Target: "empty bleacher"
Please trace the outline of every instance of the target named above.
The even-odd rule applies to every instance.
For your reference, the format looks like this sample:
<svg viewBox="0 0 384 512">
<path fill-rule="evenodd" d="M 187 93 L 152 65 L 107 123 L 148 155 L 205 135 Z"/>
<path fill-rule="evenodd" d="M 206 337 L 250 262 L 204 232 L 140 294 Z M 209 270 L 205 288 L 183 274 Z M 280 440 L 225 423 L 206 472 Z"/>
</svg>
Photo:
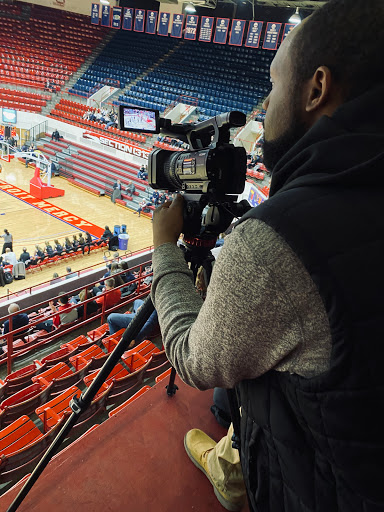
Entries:
<svg viewBox="0 0 384 512">
<path fill-rule="evenodd" d="M 51 99 L 51 96 L 47 94 L 41 94 L 16 90 L 5 88 L 0 88 L 0 107 L 4 107 L 24 111 L 34 112 L 38 113 L 41 112 L 42 107 L 46 105 L 47 101 Z"/>
</svg>

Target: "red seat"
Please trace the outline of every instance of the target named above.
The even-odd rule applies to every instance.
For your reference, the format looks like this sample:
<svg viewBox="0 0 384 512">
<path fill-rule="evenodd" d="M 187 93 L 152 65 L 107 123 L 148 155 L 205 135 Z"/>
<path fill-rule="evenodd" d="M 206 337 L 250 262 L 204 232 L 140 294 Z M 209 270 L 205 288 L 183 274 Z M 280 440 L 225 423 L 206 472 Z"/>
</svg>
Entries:
<svg viewBox="0 0 384 512">
<path fill-rule="evenodd" d="M 56 436 L 58 431 L 61 427 L 63 421 L 56 422 L 55 428 L 44 430 L 44 434 L 40 431 L 29 417 L 24 415 L 10 425 L 0 431 L 0 474 L 7 477 L 14 474 L 18 471 L 28 472 L 37 462 Z"/>
<path fill-rule="evenodd" d="M 3 401 L 0 406 L 0 428 L 3 428 L 17 419 L 22 415 L 27 415 L 32 414 L 36 407 L 46 402 L 49 399 L 52 383 L 46 385 L 38 382 L 19 391 Z"/>
</svg>

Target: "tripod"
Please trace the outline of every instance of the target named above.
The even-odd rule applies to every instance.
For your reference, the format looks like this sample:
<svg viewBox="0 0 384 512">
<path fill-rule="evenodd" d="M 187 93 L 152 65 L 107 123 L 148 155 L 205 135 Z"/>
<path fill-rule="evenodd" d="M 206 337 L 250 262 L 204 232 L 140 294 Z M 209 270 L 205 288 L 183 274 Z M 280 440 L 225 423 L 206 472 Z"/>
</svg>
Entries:
<svg viewBox="0 0 384 512">
<path fill-rule="evenodd" d="M 81 415 L 90 405 L 98 391 L 130 344 L 137 336 L 155 308 L 149 295 L 125 331 L 121 339 L 87 390 L 78 398 L 74 397 L 70 402 L 71 414 L 59 433 L 43 456 L 18 494 L 6 512 L 15 512 L 61 445 Z M 218 233 L 223 231 L 229 226 L 230 220 L 227 225 L 218 224 L 220 228 L 216 233 L 212 232 L 201 238 L 185 238 L 186 246 L 185 259 L 190 262 L 192 271 L 195 278 L 199 267 L 204 264 L 208 269 L 209 275 L 213 258 L 211 250 L 215 245 Z M 233 447 L 239 449 L 240 417 L 236 395 L 234 390 L 228 390 L 228 396 L 234 428 Z M 172 367 L 169 383 L 167 387 L 167 394 L 172 397 L 178 388 L 174 384 L 176 372 Z M 222 215 L 228 218 L 228 210 Z"/>
</svg>

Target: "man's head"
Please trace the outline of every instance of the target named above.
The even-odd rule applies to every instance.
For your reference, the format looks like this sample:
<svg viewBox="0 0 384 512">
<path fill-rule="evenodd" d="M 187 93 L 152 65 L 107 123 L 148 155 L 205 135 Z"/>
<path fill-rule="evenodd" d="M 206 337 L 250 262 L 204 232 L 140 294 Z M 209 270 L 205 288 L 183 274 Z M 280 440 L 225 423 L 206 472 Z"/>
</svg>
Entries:
<svg viewBox="0 0 384 512">
<path fill-rule="evenodd" d="M 71 271 L 71 267 L 66 267 L 67 274 L 68 273 L 72 272 Z"/>
<path fill-rule="evenodd" d="M 109 289 L 113 289 L 115 285 L 115 281 L 114 278 L 109 278 L 105 280 L 105 286 L 107 290 Z"/>
<path fill-rule="evenodd" d="M 380 0 L 331 0 L 319 9 L 291 32 L 283 42 L 272 63 L 270 71 L 273 88 L 263 105 L 267 112 L 264 124 L 265 128 L 264 163 L 272 171 L 276 164 L 323 115 L 332 116 L 338 106 L 364 93 L 378 83 L 383 81 L 384 73 L 378 49 L 382 47 L 384 42 L 384 32 L 382 28 L 384 20 L 384 2 Z"/>
<path fill-rule="evenodd" d="M 11 314 L 18 312 L 20 310 L 20 306 L 18 304 L 14 303 L 12 304 L 10 304 L 8 308 L 8 313 Z"/>
<path fill-rule="evenodd" d="M 23 252 L 26 253 L 27 252 L 27 248 L 25 247 L 23 247 Z"/>
<path fill-rule="evenodd" d="M 62 292 L 62 293 L 59 294 L 58 301 L 63 305 L 67 305 L 69 301 L 69 299 L 68 295 L 67 295 Z"/>
</svg>

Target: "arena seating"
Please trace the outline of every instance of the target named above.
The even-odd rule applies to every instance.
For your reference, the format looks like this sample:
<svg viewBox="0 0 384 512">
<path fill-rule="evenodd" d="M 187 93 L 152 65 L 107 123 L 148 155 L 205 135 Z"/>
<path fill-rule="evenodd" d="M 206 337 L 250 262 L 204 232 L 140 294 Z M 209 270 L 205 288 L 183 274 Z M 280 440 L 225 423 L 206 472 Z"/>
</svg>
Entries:
<svg viewBox="0 0 384 512">
<path fill-rule="evenodd" d="M 122 89 L 130 82 L 154 64 L 168 52 L 175 44 L 174 40 L 157 37 L 154 45 L 153 36 L 144 33 L 125 31 L 117 31 L 116 35 L 105 47 L 94 62 L 77 82 L 69 92 L 83 96 L 88 97 L 91 89 L 101 83 L 106 79 L 111 78 L 118 80 Z"/>
<path fill-rule="evenodd" d="M 0 106 L 3 107 L 19 110 L 33 112 L 41 112 L 42 107 L 46 105 L 47 101 L 51 99 L 50 95 L 27 92 L 16 90 L 9 89 L 5 88 L 0 88 Z"/>
<path fill-rule="evenodd" d="M 61 119 L 65 119 L 70 124 L 84 128 L 88 128 L 89 130 L 105 132 L 106 137 L 107 135 L 124 142 L 129 141 L 134 141 L 140 143 L 146 143 L 146 135 L 120 130 L 114 127 L 107 128 L 106 130 L 105 123 L 83 119 L 84 113 L 90 110 L 95 110 L 90 108 L 83 104 L 65 99 L 62 98 L 59 103 L 57 103 L 50 113 L 50 117 Z"/>
<path fill-rule="evenodd" d="M 133 104 L 147 108 L 155 108 L 163 112 L 167 107 L 177 101 L 198 106 L 198 110 L 203 116 L 208 117 L 232 110 L 238 110 L 248 113 L 267 95 L 270 89 L 269 74 L 269 68 L 274 52 L 232 46 L 208 45 L 204 43 L 195 41 L 184 41 L 176 47 L 174 52 L 121 96 L 115 104 Z"/>
<path fill-rule="evenodd" d="M 99 45 L 108 29 L 95 28 L 87 22 L 87 17 L 59 10 L 53 10 L 34 5 L 30 7 L 29 19 L 0 17 L 0 81 L 16 85 L 45 89 L 48 79 L 52 88 L 59 90 L 90 54 L 95 47 Z"/>
</svg>

